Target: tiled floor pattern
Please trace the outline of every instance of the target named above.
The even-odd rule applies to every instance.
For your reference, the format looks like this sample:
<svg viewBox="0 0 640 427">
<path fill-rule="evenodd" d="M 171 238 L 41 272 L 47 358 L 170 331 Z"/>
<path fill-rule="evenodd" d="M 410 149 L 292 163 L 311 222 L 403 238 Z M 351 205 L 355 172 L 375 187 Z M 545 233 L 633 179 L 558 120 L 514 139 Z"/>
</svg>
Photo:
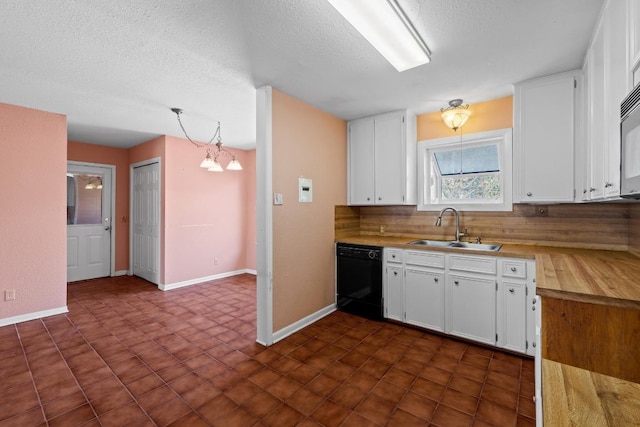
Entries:
<svg viewBox="0 0 640 427">
<path fill-rule="evenodd" d="M 255 277 L 243 275 L 165 292 L 138 278 L 122 277 L 79 282 L 68 286 L 69 313 L 0 328 L 0 426 L 126 426 L 205 426 L 296 426 L 421 426 L 490 426 L 534 425 L 533 382 L 533 361 L 388 323 L 370 321 L 338 311 L 266 349 L 255 343 Z"/>
</svg>

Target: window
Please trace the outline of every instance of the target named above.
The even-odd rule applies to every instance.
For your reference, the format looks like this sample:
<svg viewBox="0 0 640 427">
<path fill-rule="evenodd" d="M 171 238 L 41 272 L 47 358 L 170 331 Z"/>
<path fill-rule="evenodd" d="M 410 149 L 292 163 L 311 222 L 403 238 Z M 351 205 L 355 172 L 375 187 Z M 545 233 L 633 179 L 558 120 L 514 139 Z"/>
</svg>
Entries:
<svg viewBox="0 0 640 427">
<path fill-rule="evenodd" d="M 439 210 L 446 206 L 451 206 L 459 209 L 481 211 L 512 211 L 511 182 L 511 129 L 499 130 L 459 136 L 422 141 L 418 143 L 419 175 L 419 201 L 418 210 Z"/>
</svg>

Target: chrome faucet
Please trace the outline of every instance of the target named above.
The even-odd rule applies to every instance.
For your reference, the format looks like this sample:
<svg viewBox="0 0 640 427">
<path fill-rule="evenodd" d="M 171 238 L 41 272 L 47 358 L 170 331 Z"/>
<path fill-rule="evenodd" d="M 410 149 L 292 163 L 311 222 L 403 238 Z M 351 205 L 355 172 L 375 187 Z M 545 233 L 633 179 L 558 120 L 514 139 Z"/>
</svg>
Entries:
<svg viewBox="0 0 640 427">
<path fill-rule="evenodd" d="M 436 221 L 435 226 L 440 227 L 442 222 L 442 215 L 448 210 L 452 211 L 455 215 L 456 221 L 456 228 L 455 241 L 460 243 L 460 238 L 467 236 L 467 231 L 466 227 L 464 232 L 460 232 L 460 221 L 459 212 L 454 208 L 450 207 L 446 207 L 440 211 L 439 215 Z"/>
</svg>

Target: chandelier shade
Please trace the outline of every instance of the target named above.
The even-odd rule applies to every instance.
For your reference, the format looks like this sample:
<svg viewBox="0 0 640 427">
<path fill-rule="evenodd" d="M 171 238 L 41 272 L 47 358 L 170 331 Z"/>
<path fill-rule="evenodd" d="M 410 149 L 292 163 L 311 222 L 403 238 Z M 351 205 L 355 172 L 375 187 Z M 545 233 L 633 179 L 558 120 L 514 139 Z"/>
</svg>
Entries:
<svg viewBox="0 0 640 427">
<path fill-rule="evenodd" d="M 469 105 L 462 105 L 462 99 L 455 99 L 450 101 L 449 102 L 449 107 L 441 109 L 441 116 L 446 126 L 456 131 L 464 125 L 467 121 L 471 114 L 471 112 L 469 109 Z"/>
</svg>

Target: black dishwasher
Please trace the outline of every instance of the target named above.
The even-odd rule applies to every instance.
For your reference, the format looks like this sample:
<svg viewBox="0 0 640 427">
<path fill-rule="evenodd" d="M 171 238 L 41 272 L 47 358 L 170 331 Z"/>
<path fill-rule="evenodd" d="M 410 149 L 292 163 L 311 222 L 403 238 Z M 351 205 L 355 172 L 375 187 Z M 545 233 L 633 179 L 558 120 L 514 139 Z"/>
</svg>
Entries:
<svg viewBox="0 0 640 427">
<path fill-rule="evenodd" d="M 343 311 L 376 320 L 383 320 L 382 276 L 382 248 L 374 246 L 357 245 L 344 243 L 338 243 L 336 247 L 337 265 L 337 308 Z"/>
</svg>

